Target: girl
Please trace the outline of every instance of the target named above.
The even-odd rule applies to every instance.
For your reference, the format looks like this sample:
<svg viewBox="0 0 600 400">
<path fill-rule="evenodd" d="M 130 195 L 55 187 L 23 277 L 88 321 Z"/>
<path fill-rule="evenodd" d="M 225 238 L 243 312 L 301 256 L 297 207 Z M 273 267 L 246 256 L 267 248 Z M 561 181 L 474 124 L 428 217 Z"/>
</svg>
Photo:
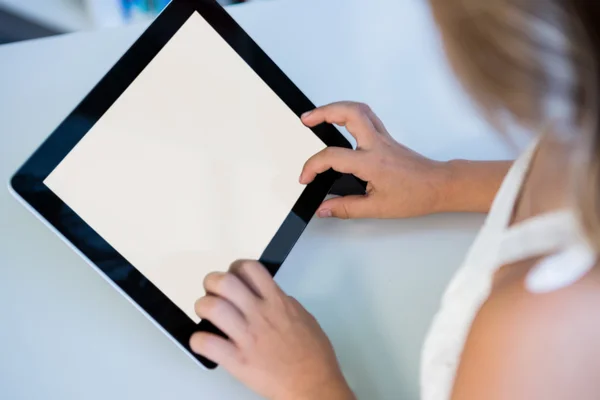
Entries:
<svg viewBox="0 0 600 400">
<path fill-rule="evenodd" d="M 514 164 L 505 162 L 431 161 L 393 141 L 382 123 L 365 104 L 335 103 L 303 115 L 303 122 L 310 127 L 325 122 L 346 126 L 359 143 L 356 151 L 329 148 L 308 159 L 299 181 L 306 184 L 329 168 L 353 174 L 370 183 L 365 196 L 330 199 L 317 211 L 320 217 L 357 218 L 397 218 L 452 211 L 489 212 L 488 219 L 462 267 L 448 288 L 423 349 L 421 388 L 423 400 L 507 399 L 520 400 L 596 399 L 600 397 L 600 270 L 597 266 L 600 249 L 600 133 L 599 122 L 600 3 L 590 0 L 429 0 L 451 64 L 462 83 L 487 118 L 499 128 L 510 119 L 531 132 L 533 143 Z M 298 302 L 283 293 L 260 263 L 249 261 L 234 262 L 229 273 L 211 273 L 203 283 L 209 295 L 198 300 L 195 308 L 200 317 L 209 319 L 230 337 L 230 341 L 205 333 L 194 334 L 190 344 L 196 352 L 214 360 L 255 391 L 269 399 L 354 399 L 341 373 L 332 347 L 316 321 Z"/>
</svg>

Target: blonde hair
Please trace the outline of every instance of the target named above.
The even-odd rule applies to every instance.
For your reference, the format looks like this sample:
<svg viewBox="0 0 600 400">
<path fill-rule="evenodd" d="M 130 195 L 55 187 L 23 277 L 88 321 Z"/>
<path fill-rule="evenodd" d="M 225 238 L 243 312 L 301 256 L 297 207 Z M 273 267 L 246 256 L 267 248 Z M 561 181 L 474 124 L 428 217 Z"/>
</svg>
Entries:
<svg viewBox="0 0 600 400">
<path fill-rule="evenodd" d="M 592 0 L 429 0 L 436 20 L 441 30 L 443 41 L 449 61 L 465 88 L 490 121 L 496 125 L 508 116 L 531 130 L 539 130 L 550 122 L 557 126 L 556 131 L 573 143 L 573 198 L 589 240 L 596 250 L 600 252 L 600 132 L 598 126 L 600 92 L 598 70 L 600 58 L 600 2 Z"/>
</svg>

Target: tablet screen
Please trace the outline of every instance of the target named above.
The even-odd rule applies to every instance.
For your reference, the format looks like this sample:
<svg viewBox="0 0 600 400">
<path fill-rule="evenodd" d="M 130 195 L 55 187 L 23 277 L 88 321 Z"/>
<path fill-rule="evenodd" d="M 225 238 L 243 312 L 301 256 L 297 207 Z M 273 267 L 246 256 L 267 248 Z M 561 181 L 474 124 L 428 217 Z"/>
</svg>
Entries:
<svg viewBox="0 0 600 400">
<path fill-rule="evenodd" d="M 51 173 L 43 183 L 194 321 L 200 322 L 194 311 L 195 300 L 204 294 L 202 282 L 208 272 L 218 270 L 225 271 L 236 258 L 258 259 L 305 188 L 297 182 L 303 163 L 325 146 L 198 13 L 195 12 L 123 94 Z"/>
</svg>

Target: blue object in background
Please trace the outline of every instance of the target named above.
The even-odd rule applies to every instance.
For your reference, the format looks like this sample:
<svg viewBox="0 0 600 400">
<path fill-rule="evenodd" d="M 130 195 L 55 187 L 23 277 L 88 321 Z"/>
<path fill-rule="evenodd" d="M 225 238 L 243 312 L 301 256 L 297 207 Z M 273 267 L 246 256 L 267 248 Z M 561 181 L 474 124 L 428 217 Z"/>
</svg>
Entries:
<svg viewBox="0 0 600 400">
<path fill-rule="evenodd" d="M 140 14 L 145 15 L 158 15 L 171 0 L 121 0 L 123 14 L 126 20 L 129 20 Z"/>
<path fill-rule="evenodd" d="M 162 9 L 164 9 L 170 1 L 171 0 L 155 0 L 155 8 L 158 10 L 162 11 Z"/>
</svg>

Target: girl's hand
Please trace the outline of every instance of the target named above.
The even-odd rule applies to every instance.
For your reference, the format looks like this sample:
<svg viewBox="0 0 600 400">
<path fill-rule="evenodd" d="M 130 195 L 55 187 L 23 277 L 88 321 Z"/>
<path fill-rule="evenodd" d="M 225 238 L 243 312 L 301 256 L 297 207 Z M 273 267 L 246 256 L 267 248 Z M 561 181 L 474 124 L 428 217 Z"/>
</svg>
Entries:
<svg viewBox="0 0 600 400">
<path fill-rule="evenodd" d="M 303 185 L 313 181 L 317 174 L 333 169 L 339 172 L 352 174 L 368 183 L 366 196 L 349 196 L 336 198 L 325 201 L 316 214 L 321 217 L 354 218 L 390 218 L 411 217 L 440 212 L 441 192 L 448 174 L 445 164 L 428 159 L 400 144 L 393 139 L 377 116 L 364 104 L 349 102 L 339 102 L 318 108 L 302 116 L 302 121 L 310 127 L 326 122 L 346 127 L 357 141 L 357 150 L 328 147 L 310 158 L 305 164 L 300 180 Z"/>
<path fill-rule="evenodd" d="M 441 212 L 488 212 L 500 185 L 511 166 L 513 161 L 476 161 L 454 160 L 447 162 L 438 162 L 427 158 L 398 143 L 393 139 L 377 116 L 364 103 L 340 102 L 318 108 L 302 116 L 303 122 L 310 127 L 326 122 L 346 127 L 357 141 L 357 150 L 330 147 L 316 154 L 307 161 L 301 175 L 300 182 L 307 185 L 319 174 L 331 168 L 339 172 L 352 174 L 368 183 L 366 195 L 340 197 L 325 201 L 316 213 L 321 217 L 356 218 L 397 218 L 412 217 Z"/>
<path fill-rule="evenodd" d="M 213 334 L 200 332 L 193 335 L 189 343 L 193 351 L 219 364 L 237 378 L 260 395 L 273 400 L 320 399 L 345 400 L 354 398 L 343 377 L 331 344 L 314 317 L 303 308 L 299 302 L 283 293 L 269 273 L 260 263 L 253 261 L 239 261 L 234 263 L 228 273 L 213 272 L 205 278 L 204 286 L 208 295 L 198 300 L 196 304 L 196 311 L 199 317 L 210 321 L 228 336 L 229 340 Z"/>
</svg>

